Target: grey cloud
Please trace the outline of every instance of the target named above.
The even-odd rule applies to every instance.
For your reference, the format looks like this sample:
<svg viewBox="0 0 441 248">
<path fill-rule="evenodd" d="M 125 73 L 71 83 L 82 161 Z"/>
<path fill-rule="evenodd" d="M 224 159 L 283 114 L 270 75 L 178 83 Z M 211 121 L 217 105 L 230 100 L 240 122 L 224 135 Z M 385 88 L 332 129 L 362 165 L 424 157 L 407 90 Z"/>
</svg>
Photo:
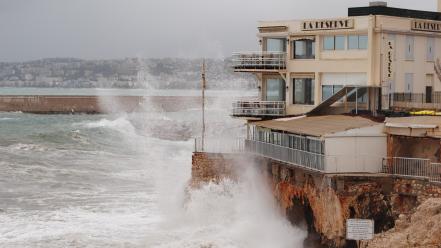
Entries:
<svg viewBox="0 0 441 248">
<path fill-rule="evenodd" d="M 347 15 L 347 7 L 367 5 L 369 1 L 361 0 L 273 0 L 269 1 L 265 0 L 0 0 L 0 61 L 16 61 L 36 59 L 48 57 L 73 57 L 89 59 L 103 58 L 147 57 L 217 57 L 227 56 L 236 50 L 256 50 L 256 24 L 258 20 L 317 18 Z M 398 7 L 428 10 L 436 10 L 436 0 L 415 1 L 411 0 L 389 0 L 389 5 Z"/>
</svg>

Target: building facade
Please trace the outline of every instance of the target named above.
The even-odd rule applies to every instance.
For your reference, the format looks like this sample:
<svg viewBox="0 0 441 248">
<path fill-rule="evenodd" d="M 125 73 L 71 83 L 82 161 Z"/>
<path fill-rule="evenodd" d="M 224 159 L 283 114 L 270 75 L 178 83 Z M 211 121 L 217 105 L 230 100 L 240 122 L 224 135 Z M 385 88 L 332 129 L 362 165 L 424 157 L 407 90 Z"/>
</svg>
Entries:
<svg viewBox="0 0 441 248">
<path fill-rule="evenodd" d="M 234 69 L 238 72 L 246 72 L 255 74 L 259 80 L 259 99 L 251 102 L 238 102 L 234 104 L 233 116 L 249 118 L 273 118 L 311 113 L 340 113 L 366 110 L 374 113 L 383 109 L 403 108 L 407 109 L 416 108 L 421 109 L 430 108 L 441 109 L 441 13 L 391 8 L 382 3 L 377 2 L 368 7 L 349 8 L 347 17 L 320 19 L 284 21 L 272 21 L 260 22 L 258 35 L 261 51 L 250 53 L 237 53 L 233 55 Z"/>
</svg>

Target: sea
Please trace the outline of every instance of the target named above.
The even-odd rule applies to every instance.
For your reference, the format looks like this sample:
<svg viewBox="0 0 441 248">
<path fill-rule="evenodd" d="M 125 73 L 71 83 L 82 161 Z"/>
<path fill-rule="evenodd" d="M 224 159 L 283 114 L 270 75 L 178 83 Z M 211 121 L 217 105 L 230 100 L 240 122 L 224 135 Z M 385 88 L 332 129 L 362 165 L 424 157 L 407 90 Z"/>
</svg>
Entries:
<svg viewBox="0 0 441 248">
<path fill-rule="evenodd" d="M 289 223 L 280 211 L 269 188 L 251 164 L 245 167 L 242 178 L 238 181 L 226 180 L 218 184 L 207 184 L 198 189 L 189 188 L 192 155 L 195 145 L 194 138 L 200 136 L 201 109 L 191 108 L 176 112 L 166 112 L 146 107 L 144 112 L 106 115 L 39 115 L 23 113 L 0 113 L 0 247 L 132 247 L 189 248 L 290 248 L 303 247 L 306 231 Z M 230 118 L 230 110 L 223 104 L 214 103 L 206 107 L 207 137 L 238 137 L 244 133 L 244 122 Z M 173 91 L 123 90 L 93 89 L 97 95 L 167 95 L 178 96 L 197 95 L 198 91 L 177 90 Z M 0 95 L 47 94 L 63 95 L 70 94 L 91 94 L 91 89 L 23 89 L 5 88 L 0 90 Z M 223 96 L 253 96 L 255 92 L 212 91 L 207 94 L 221 98 L 218 102 L 225 102 Z"/>
</svg>

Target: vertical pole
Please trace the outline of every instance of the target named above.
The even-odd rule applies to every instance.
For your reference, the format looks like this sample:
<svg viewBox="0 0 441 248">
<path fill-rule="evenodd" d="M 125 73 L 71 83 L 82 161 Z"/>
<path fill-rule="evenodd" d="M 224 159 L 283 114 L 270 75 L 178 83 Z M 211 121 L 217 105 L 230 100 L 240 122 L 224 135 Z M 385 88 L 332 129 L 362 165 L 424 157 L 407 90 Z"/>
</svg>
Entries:
<svg viewBox="0 0 441 248">
<path fill-rule="evenodd" d="M 356 87 L 356 97 L 355 101 L 356 107 L 356 115 L 358 115 L 358 89 L 360 88 Z"/>
<path fill-rule="evenodd" d="M 205 69 L 206 71 L 205 59 L 203 59 L 202 67 L 202 71 L 201 75 L 202 79 L 202 117 L 202 148 L 201 146 L 202 152 L 204 152 L 205 144 L 205 97 L 206 79 L 206 74 Z"/>
</svg>

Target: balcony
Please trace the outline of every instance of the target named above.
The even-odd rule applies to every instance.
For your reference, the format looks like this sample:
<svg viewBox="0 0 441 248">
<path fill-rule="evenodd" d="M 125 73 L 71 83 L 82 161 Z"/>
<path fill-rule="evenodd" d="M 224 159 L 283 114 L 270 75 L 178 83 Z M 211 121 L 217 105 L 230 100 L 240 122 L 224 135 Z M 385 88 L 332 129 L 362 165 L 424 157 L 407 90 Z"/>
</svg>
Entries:
<svg viewBox="0 0 441 248">
<path fill-rule="evenodd" d="M 282 117 L 286 116 L 286 111 L 285 102 L 281 101 L 240 101 L 233 103 L 233 110 L 232 117 L 241 117 L 262 118 L 273 118 Z"/>
<path fill-rule="evenodd" d="M 233 67 L 235 71 L 240 72 L 278 72 L 282 70 L 286 70 L 286 62 L 287 52 L 249 52 L 247 53 L 234 53 L 232 61 L 233 61 Z"/>
<path fill-rule="evenodd" d="M 441 92 L 433 92 L 432 94 L 416 93 L 395 93 L 388 95 L 383 95 L 383 105 L 388 106 L 393 109 L 400 110 L 441 110 Z"/>
</svg>

